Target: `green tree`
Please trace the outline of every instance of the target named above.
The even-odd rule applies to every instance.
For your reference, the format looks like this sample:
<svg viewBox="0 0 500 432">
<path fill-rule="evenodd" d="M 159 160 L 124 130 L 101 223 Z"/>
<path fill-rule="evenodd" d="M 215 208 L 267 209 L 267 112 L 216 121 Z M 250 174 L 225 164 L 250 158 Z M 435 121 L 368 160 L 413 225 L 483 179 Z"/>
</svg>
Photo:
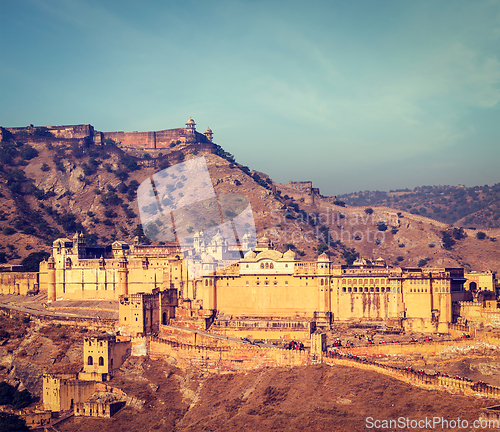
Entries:
<svg viewBox="0 0 500 432">
<path fill-rule="evenodd" d="M 15 390 L 15 388 L 11 385 L 4 381 L 0 382 L 0 405 L 4 405 L 11 404 L 14 396 Z"/>
<path fill-rule="evenodd" d="M 20 152 L 20 157 L 25 160 L 30 160 L 38 156 L 38 151 L 31 146 L 27 144 L 28 145 L 24 145 Z"/>
<path fill-rule="evenodd" d="M 320 243 L 319 245 L 318 243 L 317 250 L 318 256 L 327 251 L 329 248 L 326 244 L 322 243 Z"/>
<path fill-rule="evenodd" d="M 480 231 L 476 233 L 476 238 L 480 240 L 482 240 L 486 238 L 486 234 L 484 232 Z"/>
<path fill-rule="evenodd" d="M 26 389 L 20 392 L 16 391 L 13 398 L 12 403 L 14 409 L 21 409 L 26 407 L 30 405 L 32 397 L 30 392 Z"/>
<path fill-rule="evenodd" d="M 30 430 L 26 424 L 25 420 L 14 414 L 0 412 L 0 430 L 3 432 L 29 432 Z"/>
<path fill-rule="evenodd" d="M 44 260 L 50 257 L 49 253 L 42 251 L 40 252 L 34 252 L 30 254 L 25 258 L 23 259 L 21 263 L 23 267 L 23 271 L 30 272 L 39 272 L 39 263 Z"/>
</svg>

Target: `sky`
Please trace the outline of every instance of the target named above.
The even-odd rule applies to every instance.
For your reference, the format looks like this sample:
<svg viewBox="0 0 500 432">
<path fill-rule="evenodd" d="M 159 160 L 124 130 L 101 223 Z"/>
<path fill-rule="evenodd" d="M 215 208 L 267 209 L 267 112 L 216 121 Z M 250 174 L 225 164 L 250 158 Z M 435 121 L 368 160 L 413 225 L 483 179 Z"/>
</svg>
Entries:
<svg viewBox="0 0 500 432">
<path fill-rule="evenodd" d="M 3 127 L 90 123 L 99 131 L 148 131 L 182 127 L 191 116 L 202 133 L 208 126 L 214 131 L 214 140 L 244 165 L 267 174 L 277 182 L 312 180 L 325 196 L 368 190 L 392 190 L 427 185 L 490 185 L 500 182 L 500 0 L 408 1 L 361 0 L 357 1 L 193 0 L 174 1 L 0 0 L 0 123 Z"/>
</svg>

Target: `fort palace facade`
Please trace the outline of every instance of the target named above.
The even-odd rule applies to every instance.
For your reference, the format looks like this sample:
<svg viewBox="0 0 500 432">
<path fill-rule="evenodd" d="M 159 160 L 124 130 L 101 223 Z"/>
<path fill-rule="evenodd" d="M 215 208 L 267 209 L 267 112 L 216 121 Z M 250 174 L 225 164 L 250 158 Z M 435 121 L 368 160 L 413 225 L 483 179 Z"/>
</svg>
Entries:
<svg viewBox="0 0 500 432">
<path fill-rule="evenodd" d="M 204 271 L 202 276 L 189 275 L 180 248 L 174 243 L 159 246 L 131 245 L 118 241 L 109 246 L 87 247 L 83 234 L 75 234 L 72 240 L 65 238 L 55 240 L 51 257 L 40 265 L 40 287 L 47 290 L 49 300 L 64 299 L 101 299 L 120 300 L 120 317 L 129 316 L 129 323 L 134 315 L 125 308 L 137 308 L 137 301 L 150 312 L 143 312 L 135 327 L 135 333 L 149 325 L 147 333 L 154 330 L 154 322 L 166 324 L 165 314 L 155 310 L 161 306 L 168 314 L 168 320 L 182 320 L 200 328 L 247 327 L 278 327 L 295 322 L 298 327 L 308 325 L 313 329 L 317 327 L 328 328 L 334 323 L 369 323 L 422 331 L 445 332 L 455 320 L 453 304 L 469 299 L 470 293 L 464 289 L 465 278 L 463 268 L 389 268 L 383 260 L 359 260 L 350 265 L 334 264 L 325 253 L 313 261 L 300 261 L 292 250 L 282 253 L 274 249 L 270 240 L 264 237 L 238 262 L 228 265 L 200 249 L 198 242 L 189 260 L 198 260 Z M 159 300 L 145 299 L 153 294 L 160 296 Z"/>
</svg>

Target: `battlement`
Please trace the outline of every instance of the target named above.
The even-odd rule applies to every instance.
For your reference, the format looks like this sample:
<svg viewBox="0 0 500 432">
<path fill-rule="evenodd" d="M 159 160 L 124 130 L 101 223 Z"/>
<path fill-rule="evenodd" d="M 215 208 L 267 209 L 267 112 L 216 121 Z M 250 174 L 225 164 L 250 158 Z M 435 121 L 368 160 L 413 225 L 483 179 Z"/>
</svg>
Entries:
<svg viewBox="0 0 500 432">
<path fill-rule="evenodd" d="M 289 184 L 277 184 L 273 187 L 282 194 L 280 195 L 284 197 L 285 195 L 294 199 L 302 201 L 308 204 L 314 204 L 314 198 L 324 198 L 320 193 L 320 188 L 312 188 L 312 181 L 289 181 Z"/>
<path fill-rule="evenodd" d="M 29 137 L 34 140 L 45 139 L 52 137 L 58 139 L 71 139 L 86 140 L 98 145 L 113 142 L 119 146 L 146 149 L 152 149 L 171 148 L 181 144 L 212 144 L 213 134 L 212 130 L 208 127 L 204 133 L 197 132 L 195 128 L 195 122 L 190 118 L 185 127 L 161 130 L 160 131 L 130 132 L 119 131 L 113 132 L 105 132 L 97 131 L 91 124 L 44 126 L 36 126 L 1 128 L 1 138 L 5 139 L 8 133 L 12 134 L 14 138 Z"/>
</svg>

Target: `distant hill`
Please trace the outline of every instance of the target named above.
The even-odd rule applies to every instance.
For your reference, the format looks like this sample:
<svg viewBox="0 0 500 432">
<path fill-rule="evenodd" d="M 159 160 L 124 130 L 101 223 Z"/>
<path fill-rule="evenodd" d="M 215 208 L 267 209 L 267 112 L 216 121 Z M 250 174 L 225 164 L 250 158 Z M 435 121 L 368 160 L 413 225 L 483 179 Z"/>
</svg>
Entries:
<svg viewBox="0 0 500 432">
<path fill-rule="evenodd" d="M 395 190 L 388 192 L 368 191 L 346 194 L 338 196 L 338 200 L 353 206 L 383 206 L 410 212 L 412 214 L 425 216 L 447 224 L 451 224 L 462 227 L 489 228 L 500 228 L 500 182 L 492 186 L 477 186 L 468 188 L 463 186 L 424 186 L 413 189 Z"/>
</svg>

